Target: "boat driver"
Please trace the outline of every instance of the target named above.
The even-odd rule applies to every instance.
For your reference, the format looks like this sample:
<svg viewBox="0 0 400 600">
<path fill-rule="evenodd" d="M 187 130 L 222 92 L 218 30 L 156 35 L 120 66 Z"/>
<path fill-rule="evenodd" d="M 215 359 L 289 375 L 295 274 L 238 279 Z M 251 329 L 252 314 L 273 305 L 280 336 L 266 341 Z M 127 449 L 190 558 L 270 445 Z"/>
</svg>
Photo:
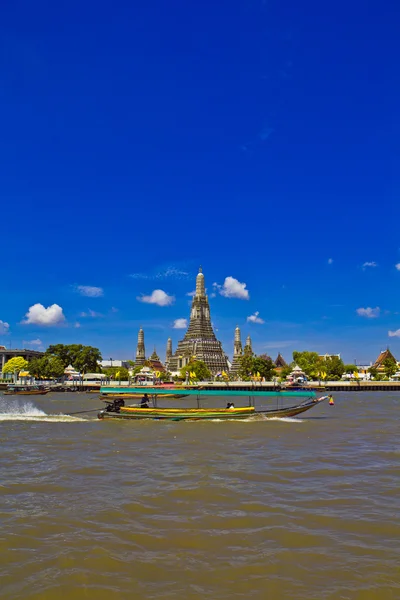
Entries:
<svg viewBox="0 0 400 600">
<path fill-rule="evenodd" d="M 141 399 L 140 408 L 149 408 L 148 399 L 148 394 L 145 393 L 143 397 Z"/>
</svg>

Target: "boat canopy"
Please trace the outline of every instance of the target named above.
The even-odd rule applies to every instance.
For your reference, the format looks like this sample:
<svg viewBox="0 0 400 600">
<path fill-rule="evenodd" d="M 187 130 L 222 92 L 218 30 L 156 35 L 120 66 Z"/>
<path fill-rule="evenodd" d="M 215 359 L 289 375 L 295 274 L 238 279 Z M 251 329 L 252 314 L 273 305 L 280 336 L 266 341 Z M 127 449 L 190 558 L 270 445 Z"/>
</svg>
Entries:
<svg viewBox="0 0 400 600">
<path fill-rule="evenodd" d="M 162 388 L 143 386 L 134 387 L 114 386 L 102 386 L 100 389 L 101 394 L 116 394 L 120 395 L 127 394 L 142 394 L 163 396 L 175 392 L 186 396 L 190 395 L 197 396 L 219 396 L 264 397 L 268 396 L 291 397 L 306 397 L 310 398 L 316 396 L 315 391 L 279 391 L 246 390 L 226 389 L 222 390 L 206 389 L 197 389 L 181 387 L 177 388 Z"/>
</svg>

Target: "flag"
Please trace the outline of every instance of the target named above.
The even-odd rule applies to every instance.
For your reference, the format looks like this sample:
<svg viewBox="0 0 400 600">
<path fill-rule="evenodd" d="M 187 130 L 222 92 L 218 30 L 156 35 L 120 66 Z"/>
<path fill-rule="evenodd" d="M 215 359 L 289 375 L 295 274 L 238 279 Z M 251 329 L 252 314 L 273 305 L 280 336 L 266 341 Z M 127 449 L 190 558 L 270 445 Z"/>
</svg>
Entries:
<svg viewBox="0 0 400 600">
<path fill-rule="evenodd" d="M 257 372 L 257 377 L 260 378 L 260 374 L 261 373 Z"/>
<path fill-rule="evenodd" d="M 120 371 L 118 371 L 115 375 L 116 378 L 119 378 L 120 376 Z"/>
<path fill-rule="evenodd" d="M 359 377 L 359 373 L 356 371 L 355 370 L 353 374 L 355 378 L 358 378 Z"/>
<path fill-rule="evenodd" d="M 196 378 L 196 373 L 194 372 L 190 372 L 190 377 L 192 378 Z"/>
</svg>

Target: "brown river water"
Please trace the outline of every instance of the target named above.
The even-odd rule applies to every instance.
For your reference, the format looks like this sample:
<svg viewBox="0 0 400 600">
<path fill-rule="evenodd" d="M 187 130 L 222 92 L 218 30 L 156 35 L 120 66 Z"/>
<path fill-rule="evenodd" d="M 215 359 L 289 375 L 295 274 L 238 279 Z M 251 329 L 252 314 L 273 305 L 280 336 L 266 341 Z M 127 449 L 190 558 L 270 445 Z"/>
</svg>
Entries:
<svg viewBox="0 0 400 600">
<path fill-rule="evenodd" d="M 400 393 L 366 393 L 336 394 L 334 408 L 324 403 L 297 419 L 195 422 L 99 421 L 95 412 L 67 418 L 66 413 L 92 409 L 102 405 L 95 394 L 54 394 L 42 397 L 5 397 L 0 394 L 0 599 L 142 600 L 225 600 L 230 599 L 267 600 L 400 600 L 400 451 L 399 428 Z"/>
</svg>

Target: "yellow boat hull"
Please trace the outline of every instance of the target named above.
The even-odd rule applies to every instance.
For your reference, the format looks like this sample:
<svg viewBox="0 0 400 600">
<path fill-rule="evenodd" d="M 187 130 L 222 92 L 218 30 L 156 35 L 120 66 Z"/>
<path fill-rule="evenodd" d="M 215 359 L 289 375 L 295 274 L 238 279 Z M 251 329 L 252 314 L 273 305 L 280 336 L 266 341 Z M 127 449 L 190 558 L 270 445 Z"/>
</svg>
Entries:
<svg viewBox="0 0 400 600">
<path fill-rule="evenodd" d="M 185 420 L 230 419 L 245 418 L 254 414 L 254 407 L 244 407 L 227 409 L 223 408 L 194 408 L 190 409 L 186 408 L 151 408 L 129 407 L 121 407 L 118 413 L 103 411 L 98 415 L 100 419 L 107 418 L 145 419 L 174 420 Z"/>
</svg>

